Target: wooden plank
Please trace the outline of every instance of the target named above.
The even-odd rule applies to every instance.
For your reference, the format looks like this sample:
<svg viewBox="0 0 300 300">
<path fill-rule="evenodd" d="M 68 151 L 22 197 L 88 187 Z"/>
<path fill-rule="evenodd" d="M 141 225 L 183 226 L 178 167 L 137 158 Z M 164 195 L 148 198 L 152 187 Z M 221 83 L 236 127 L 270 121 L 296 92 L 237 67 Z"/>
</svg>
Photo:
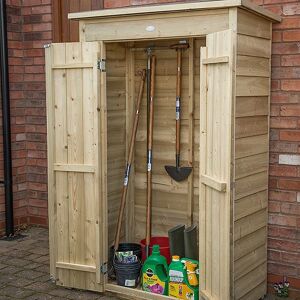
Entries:
<svg viewBox="0 0 300 300">
<path fill-rule="evenodd" d="M 64 23 L 70 23 L 69 24 L 69 39 L 64 41 L 66 41 L 77 42 L 79 37 L 79 25 L 77 20 L 71 20 L 68 22 L 67 21 L 67 15 L 66 15 L 63 20 Z M 70 0 L 66 1 L 69 2 L 69 8 L 68 13 L 79 12 L 80 10 L 80 1 L 82 0 Z"/>
<path fill-rule="evenodd" d="M 263 227 L 267 226 L 266 220 L 267 210 L 263 209 L 251 215 L 245 217 L 236 221 L 235 224 L 234 233 L 234 237 L 235 241 L 244 237 L 254 232 Z"/>
<path fill-rule="evenodd" d="M 96 271 L 96 266 L 92 266 L 76 264 L 60 262 L 57 262 L 56 265 L 57 268 L 72 270 L 84 272 L 90 272 L 95 273 Z"/>
<path fill-rule="evenodd" d="M 55 159 L 52 163 L 68 163 L 67 142 L 67 114 L 66 110 L 67 104 L 67 73 L 63 70 L 55 70 L 53 77 L 54 116 L 55 126 L 53 140 L 55 146 L 53 150 Z M 70 261 L 69 244 L 69 228 L 68 224 L 69 220 L 69 195 L 67 191 L 68 183 L 67 174 L 61 173 L 57 173 L 55 176 L 55 190 L 54 188 L 56 198 L 55 198 L 57 210 L 57 227 L 55 228 L 57 237 L 57 249 L 55 250 L 57 254 L 56 260 L 68 262 Z M 65 44 L 57 44 L 51 46 L 53 49 L 53 60 L 50 64 L 66 63 Z M 66 270 L 57 270 L 58 283 L 66 286 L 70 286 L 70 271 Z"/>
<path fill-rule="evenodd" d="M 236 74 L 239 76 L 245 76 L 264 77 L 270 77 L 269 63 L 269 59 L 267 58 L 256 57 L 252 56 L 238 55 L 237 58 L 237 65 Z"/>
<path fill-rule="evenodd" d="M 239 199 L 255 193 L 256 192 L 261 191 L 267 189 L 268 185 L 268 176 L 267 171 L 263 171 L 263 172 L 255 174 L 242 178 L 236 180 L 236 199 Z"/>
<path fill-rule="evenodd" d="M 262 135 L 258 136 L 255 136 L 236 139 L 236 144 L 235 149 L 236 155 L 236 159 L 257 154 L 262 153 L 268 152 L 269 147 L 268 146 L 268 135 Z"/>
<path fill-rule="evenodd" d="M 260 6 L 256 5 L 251 1 L 247 0 L 242 0 L 241 3 L 242 6 L 252 11 L 269 19 L 276 22 L 281 22 L 281 17 L 278 15 L 274 13 L 269 10 L 267 10 Z"/>
<path fill-rule="evenodd" d="M 236 118 L 236 129 L 235 134 L 236 138 L 240 138 L 265 134 L 269 133 L 268 132 L 268 117 L 266 116 L 255 116 L 251 117 L 246 117 Z"/>
<path fill-rule="evenodd" d="M 142 300 L 163 300 L 170 299 L 170 297 L 162 295 L 150 293 L 145 292 L 140 289 L 130 289 L 126 287 L 120 286 L 114 283 L 108 283 L 106 286 L 106 290 L 114 293 L 121 296 L 123 298 L 131 300 L 141 299 Z"/>
<path fill-rule="evenodd" d="M 237 21 L 237 27 L 238 33 L 246 35 L 264 38 L 269 39 L 272 37 L 269 30 L 270 26 L 270 21 L 262 18 L 259 16 L 245 10 L 239 9 L 238 8 Z"/>
<path fill-rule="evenodd" d="M 52 9 L 53 27 L 53 42 L 57 43 L 62 41 L 62 13 L 61 0 L 53 0 L 52 3 Z"/>
<path fill-rule="evenodd" d="M 229 57 L 227 56 L 222 56 L 218 57 L 213 57 L 201 60 L 204 65 L 209 64 L 227 63 L 229 62 Z"/>
<path fill-rule="evenodd" d="M 69 19 L 101 18 L 106 17 L 116 16 L 133 15 L 145 14 L 166 13 L 180 11 L 184 11 L 188 12 L 194 10 L 208 10 L 222 8 L 228 8 L 237 6 L 241 6 L 273 21 L 279 21 L 280 23 L 281 18 L 277 15 L 261 7 L 252 4 L 248 1 L 242 0 L 225 0 L 221 1 L 207 1 L 192 3 L 185 3 L 169 4 L 157 6 L 152 6 L 132 7 L 126 8 L 110 9 L 91 12 L 85 12 L 69 14 Z"/>
<path fill-rule="evenodd" d="M 80 64 L 70 64 L 56 65 L 52 65 L 52 69 L 76 69 L 80 68 L 78 69 L 85 68 L 93 68 L 94 65 L 91 63 L 80 63 L 82 64 L 78 63 Z"/>
<path fill-rule="evenodd" d="M 254 155 L 242 158 L 236 160 L 235 165 L 235 178 L 237 179 L 241 178 L 257 173 L 264 171 L 267 171 L 269 167 L 268 160 L 269 162 L 269 153 L 267 152 L 263 152 L 265 153 L 261 153 Z"/>
<path fill-rule="evenodd" d="M 93 70 L 87 67 L 82 70 L 83 100 L 82 114 L 83 122 L 83 161 L 85 166 L 91 166 L 93 167 L 89 170 L 93 172 L 86 172 L 83 174 L 84 188 L 84 200 L 85 219 L 84 226 L 85 234 L 84 238 L 85 248 L 85 265 L 95 265 L 95 268 L 99 267 L 99 259 L 96 258 L 102 254 L 99 251 L 99 225 L 96 223 L 99 216 L 98 194 L 99 190 L 95 181 L 95 177 L 96 165 L 99 169 L 97 154 L 98 144 L 98 129 L 96 125 L 97 115 L 96 117 L 98 95 L 97 91 L 93 89 L 93 82 L 98 80 L 95 72 L 100 72 L 97 69 L 98 54 L 99 48 L 97 44 L 90 45 L 85 42 L 82 46 L 82 63 L 87 64 L 93 62 Z M 87 289 L 93 290 L 100 281 L 100 275 L 98 271 L 96 274 L 86 274 L 85 283 Z"/>
<path fill-rule="evenodd" d="M 264 39 L 245 35 L 239 34 L 238 33 L 237 44 L 237 54 L 239 55 L 250 56 L 261 57 L 270 58 L 271 53 L 270 51 L 269 44 L 269 40 Z"/>
<path fill-rule="evenodd" d="M 227 10 L 199 12 L 190 12 L 189 14 L 175 13 L 168 15 L 162 15 L 160 14 L 155 17 L 150 17 L 149 22 L 154 30 L 146 30 L 145 23 L 148 17 L 142 16 L 134 19 L 132 18 L 115 19 L 108 21 L 93 23 L 95 22 L 87 23 L 85 25 L 85 41 L 92 41 L 102 40 L 107 41 L 127 41 L 145 39 L 157 39 L 178 37 L 187 36 L 202 36 L 214 32 L 227 29 L 228 27 L 228 21 Z M 170 22 L 172 22 L 173 26 L 169 26 Z M 173 30 L 174 26 L 177 28 L 177 30 Z M 189 30 L 193 27 L 193 31 Z"/>
<path fill-rule="evenodd" d="M 236 100 L 236 112 L 235 116 L 237 117 L 256 116 L 262 115 L 267 116 L 269 112 L 268 99 L 268 97 L 264 96 L 266 97 L 237 97 Z"/>
<path fill-rule="evenodd" d="M 265 245 L 266 243 L 267 231 L 267 227 L 262 227 L 262 228 L 236 241 L 235 240 L 235 245 L 234 260 L 237 260 L 246 255 L 250 253 L 259 247 Z"/>
<path fill-rule="evenodd" d="M 46 74 L 46 93 L 47 115 L 47 143 L 49 151 L 48 154 L 48 215 L 53 217 L 49 217 L 49 242 L 50 264 L 50 276 L 54 279 L 56 279 L 56 267 L 55 269 L 56 255 L 57 239 L 56 232 L 57 220 L 55 200 L 55 195 L 54 191 L 55 185 L 55 178 L 53 170 L 54 154 L 55 152 L 54 131 L 55 122 L 54 117 L 54 107 L 52 73 L 51 65 L 52 61 L 52 48 L 50 47 L 45 49 L 45 56 L 46 64 L 45 68 Z"/>
<path fill-rule="evenodd" d="M 54 164 L 54 171 L 67 172 L 73 172 L 90 173 L 94 173 L 95 171 L 95 166 L 91 165 L 77 164 Z"/>
<path fill-rule="evenodd" d="M 235 262 L 235 270 L 234 274 L 235 280 L 237 280 L 243 276 L 244 276 L 252 270 L 265 263 L 267 258 L 267 249 L 266 245 L 264 245 L 260 247 L 251 252 L 245 256 L 241 258 Z"/>
<path fill-rule="evenodd" d="M 252 300 L 253 298 L 258 299 L 263 299 L 267 293 L 267 283 L 266 281 L 262 282 L 262 283 L 255 287 L 255 290 L 252 290 L 245 295 L 241 298 L 239 299 L 244 300 Z"/>
<path fill-rule="evenodd" d="M 234 221 L 235 220 L 236 221 L 247 216 L 252 214 L 265 208 L 267 208 L 268 202 L 268 195 L 267 190 L 265 190 L 245 197 L 235 201 Z"/>
<path fill-rule="evenodd" d="M 265 77 L 261 77 L 241 76 L 237 76 L 236 83 L 237 81 L 236 96 L 245 96 L 249 97 L 256 96 L 268 96 L 270 92 L 270 87 L 269 78 Z"/>
<path fill-rule="evenodd" d="M 214 189 L 220 192 L 226 192 L 226 188 L 227 186 L 226 182 L 222 182 L 211 177 L 206 175 L 202 175 L 200 176 L 201 180 L 201 183 Z"/>
<path fill-rule="evenodd" d="M 68 164 L 84 164 L 83 133 L 83 118 L 82 114 L 83 104 L 83 77 L 82 70 L 78 69 L 70 69 L 67 73 L 67 118 Z M 70 201 L 69 210 L 69 233 L 70 257 L 70 263 L 80 264 L 84 264 L 85 250 L 85 227 L 81 225 L 85 222 L 85 204 L 82 200 L 84 197 L 84 185 L 83 174 L 79 173 L 68 173 L 68 192 Z M 77 64 L 82 62 L 82 51 L 81 44 L 77 43 L 66 43 L 66 64 Z M 71 272 L 70 280 L 71 286 L 77 286 L 81 288 L 86 288 L 84 274 L 77 272 Z"/>
<path fill-rule="evenodd" d="M 245 295 L 252 290 L 252 287 L 255 287 L 266 281 L 267 271 L 267 263 L 264 263 L 258 267 L 247 274 L 235 282 L 235 297 L 236 299 L 240 299 Z"/>
</svg>

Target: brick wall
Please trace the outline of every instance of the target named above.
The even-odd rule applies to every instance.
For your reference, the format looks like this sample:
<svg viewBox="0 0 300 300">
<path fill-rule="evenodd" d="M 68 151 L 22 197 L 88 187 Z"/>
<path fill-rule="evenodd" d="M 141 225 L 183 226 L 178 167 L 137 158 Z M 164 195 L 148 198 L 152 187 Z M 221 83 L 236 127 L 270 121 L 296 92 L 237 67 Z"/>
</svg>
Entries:
<svg viewBox="0 0 300 300">
<path fill-rule="evenodd" d="M 269 215 L 269 262 L 268 266 L 269 274 L 270 290 L 272 290 L 271 283 L 279 281 L 285 276 L 290 280 L 293 298 L 300 295 L 300 150 L 300 4 L 299 0 L 253 0 L 253 1 L 283 16 L 282 23 L 274 25 L 273 37 L 272 86 L 271 111 L 270 172 Z M 52 35 L 51 0 L 9 0 L 9 24 L 12 120 L 12 130 L 14 179 L 15 213 L 17 223 L 47 224 L 46 161 L 46 136 L 44 62 L 43 45 L 51 41 Z M 104 0 L 104 7 L 108 8 L 142 4 L 174 2 L 186 2 L 179 0 Z M 3 224 L 3 203 L 2 190 L 0 190 L 0 229 Z M 0 163 L 0 175 L 2 170 Z"/>
<path fill-rule="evenodd" d="M 15 222 L 16 226 L 27 223 L 27 199 L 26 194 L 27 190 L 26 175 L 26 160 L 27 156 L 25 136 L 25 124 L 21 121 L 24 117 L 24 108 L 25 102 L 22 88 L 23 88 L 24 73 L 23 60 L 22 27 L 22 23 L 21 0 L 8 0 L 7 5 L 8 37 L 10 76 L 11 116 L 12 150 L 13 168 L 13 180 L 14 184 L 13 188 L 14 196 L 14 210 Z M 2 232 L 5 225 L 4 208 L 4 190 L 2 185 L 0 191 L 0 233 Z M 1 137 L 0 164 L 0 178 L 3 179 L 3 146 L 2 135 Z M 1 121 L 1 136 L 2 134 L 2 119 Z"/>
<path fill-rule="evenodd" d="M 27 195 L 27 214 L 29 224 L 34 224 L 47 225 L 47 173 L 46 130 L 45 75 L 44 65 L 45 63 L 43 46 L 51 42 L 52 38 L 52 25 L 51 0 L 23 0 L 22 14 L 23 16 L 24 75 L 24 82 L 23 91 L 26 102 L 24 123 L 25 121 L 26 143 L 27 156 L 26 169 Z"/>
</svg>

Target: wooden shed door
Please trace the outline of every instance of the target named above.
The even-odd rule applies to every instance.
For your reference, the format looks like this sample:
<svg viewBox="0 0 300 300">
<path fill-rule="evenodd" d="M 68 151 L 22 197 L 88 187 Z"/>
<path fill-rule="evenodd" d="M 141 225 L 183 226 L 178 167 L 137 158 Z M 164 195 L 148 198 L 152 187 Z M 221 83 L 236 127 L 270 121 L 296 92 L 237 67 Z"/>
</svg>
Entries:
<svg viewBox="0 0 300 300">
<path fill-rule="evenodd" d="M 103 239 L 102 234 L 103 212 L 101 195 L 105 189 L 101 183 L 100 179 L 105 171 L 100 165 L 99 157 L 105 150 L 106 145 L 101 141 L 100 132 L 105 123 L 105 101 L 99 96 L 102 92 L 104 75 L 97 67 L 103 47 L 101 43 L 91 42 L 92 43 L 70 43 L 52 44 L 46 51 L 47 114 L 48 118 L 48 179 L 50 243 L 50 254 L 51 274 L 59 285 L 83 289 L 103 291 L 103 276 L 100 271 L 103 260 Z"/>
<path fill-rule="evenodd" d="M 199 232 L 200 256 L 200 289 L 204 299 L 230 299 L 230 203 L 231 143 L 232 91 L 233 32 L 228 30 L 207 35 L 206 47 L 201 48 L 201 55 L 200 74 L 201 80 L 200 87 L 201 91 L 200 104 L 200 200 L 199 206 L 200 212 Z"/>
</svg>

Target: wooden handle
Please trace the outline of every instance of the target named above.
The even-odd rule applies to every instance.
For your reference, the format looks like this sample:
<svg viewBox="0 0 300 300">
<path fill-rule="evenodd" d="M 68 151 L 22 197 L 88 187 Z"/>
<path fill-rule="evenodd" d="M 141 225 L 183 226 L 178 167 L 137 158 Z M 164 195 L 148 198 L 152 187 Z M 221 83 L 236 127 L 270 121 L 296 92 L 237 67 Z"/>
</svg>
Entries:
<svg viewBox="0 0 300 300">
<path fill-rule="evenodd" d="M 182 68 L 182 49 L 180 48 L 181 49 L 177 49 L 177 72 L 176 91 L 176 156 L 177 158 L 180 154 L 180 124 L 181 104 L 181 88 Z"/>
<path fill-rule="evenodd" d="M 146 75 L 146 70 L 143 70 L 141 76 L 141 80 L 139 88 L 136 111 L 131 137 L 127 162 L 125 173 L 124 182 L 122 192 L 121 201 L 120 205 L 118 218 L 117 227 L 115 235 L 114 249 L 116 252 L 119 246 L 121 227 L 123 218 L 128 188 L 129 179 L 130 175 L 130 171 L 133 157 L 134 145 L 138 126 L 141 101 L 142 100 L 145 81 Z"/>
<path fill-rule="evenodd" d="M 149 126 L 148 135 L 147 168 L 147 202 L 146 219 L 147 217 L 146 224 L 146 245 L 149 246 L 151 237 L 151 214 L 152 192 L 152 154 L 153 138 L 154 116 L 154 100 L 155 78 L 155 73 L 156 57 L 152 55 L 151 66 L 151 81 L 150 94 L 149 117 Z"/>
</svg>

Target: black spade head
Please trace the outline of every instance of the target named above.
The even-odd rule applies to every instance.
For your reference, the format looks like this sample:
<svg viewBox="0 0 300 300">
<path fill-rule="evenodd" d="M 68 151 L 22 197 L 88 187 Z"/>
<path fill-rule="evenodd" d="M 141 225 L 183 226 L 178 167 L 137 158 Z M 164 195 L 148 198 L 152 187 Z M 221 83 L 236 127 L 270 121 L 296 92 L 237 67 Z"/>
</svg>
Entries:
<svg viewBox="0 0 300 300">
<path fill-rule="evenodd" d="M 179 182 L 184 180 L 187 179 L 190 174 L 192 170 L 192 167 L 181 167 L 177 168 L 176 166 L 165 166 L 165 168 L 170 177 L 176 181 Z"/>
</svg>

